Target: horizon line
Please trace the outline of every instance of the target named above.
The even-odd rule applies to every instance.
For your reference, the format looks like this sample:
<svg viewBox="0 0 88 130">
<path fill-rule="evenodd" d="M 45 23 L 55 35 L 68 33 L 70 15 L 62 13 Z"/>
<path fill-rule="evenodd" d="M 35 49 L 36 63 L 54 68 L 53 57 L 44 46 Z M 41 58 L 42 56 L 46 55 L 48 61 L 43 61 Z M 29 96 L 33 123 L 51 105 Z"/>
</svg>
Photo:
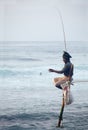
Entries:
<svg viewBox="0 0 88 130">
<path fill-rule="evenodd" d="M 28 40 L 30 41 L 22 40 L 23 41 L 19 40 L 9 40 L 5 41 L 1 40 L 0 42 L 63 42 L 65 41 L 60 40 L 56 41 L 58 40 L 49 40 L 47 41 L 45 40 L 46 41 L 42 40 L 44 41 L 38 40 L 30 40 L 32 41 Z M 85 41 L 81 40 L 83 41 L 79 40 L 69 40 L 65 42 L 87 42 L 88 42 L 88 41 Z"/>
</svg>

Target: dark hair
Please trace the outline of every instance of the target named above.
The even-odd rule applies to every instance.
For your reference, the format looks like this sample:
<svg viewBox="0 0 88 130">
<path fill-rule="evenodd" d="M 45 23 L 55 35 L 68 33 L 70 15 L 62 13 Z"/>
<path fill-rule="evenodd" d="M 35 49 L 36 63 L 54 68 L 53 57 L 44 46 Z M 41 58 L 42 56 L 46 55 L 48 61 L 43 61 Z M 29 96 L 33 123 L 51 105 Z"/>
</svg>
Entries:
<svg viewBox="0 0 88 130">
<path fill-rule="evenodd" d="M 69 58 L 72 58 L 70 54 L 68 52 L 64 51 L 63 56 L 63 58 L 67 60 L 67 61 L 71 59 Z"/>
</svg>

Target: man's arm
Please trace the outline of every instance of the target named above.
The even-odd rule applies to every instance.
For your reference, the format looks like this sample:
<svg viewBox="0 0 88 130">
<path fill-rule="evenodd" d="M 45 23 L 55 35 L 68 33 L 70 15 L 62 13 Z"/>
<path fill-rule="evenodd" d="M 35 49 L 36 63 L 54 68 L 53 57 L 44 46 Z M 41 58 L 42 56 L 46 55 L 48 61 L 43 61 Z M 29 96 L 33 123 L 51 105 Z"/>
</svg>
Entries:
<svg viewBox="0 0 88 130">
<path fill-rule="evenodd" d="M 60 71 L 58 71 L 53 69 L 49 69 L 49 72 L 54 72 L 60 74 L 64 73 L 63 69 Z"/>
</svg>

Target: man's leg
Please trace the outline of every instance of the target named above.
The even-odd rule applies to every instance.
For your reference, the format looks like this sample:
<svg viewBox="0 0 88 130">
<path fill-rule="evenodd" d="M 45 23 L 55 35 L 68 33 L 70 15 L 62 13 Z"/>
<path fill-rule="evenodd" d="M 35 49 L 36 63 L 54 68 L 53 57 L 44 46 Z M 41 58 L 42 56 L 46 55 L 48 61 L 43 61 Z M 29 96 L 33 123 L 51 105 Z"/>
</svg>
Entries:
<svg viewBox="0 0 88 130">
<path fill-rule="evenodd" d="M 57 78 L 54 78 L 54 83 L 55 87 L 60 88 L 58 89 L 62 89 L 59 83 L 61 81 L 61 77 Z"/>
</svg>

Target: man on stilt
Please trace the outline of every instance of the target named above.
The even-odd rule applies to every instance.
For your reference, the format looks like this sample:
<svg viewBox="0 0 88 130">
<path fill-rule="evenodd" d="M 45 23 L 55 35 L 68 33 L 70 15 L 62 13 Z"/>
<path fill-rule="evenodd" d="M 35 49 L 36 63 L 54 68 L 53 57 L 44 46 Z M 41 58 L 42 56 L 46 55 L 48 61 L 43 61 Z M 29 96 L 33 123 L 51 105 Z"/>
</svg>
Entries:
<svg viewBox="0 0 88 130">
<path fill-rule="evenodd" d="M 62 105 L 61 109 L 58 123 L 58 127 L 60 127 L 62 119 L 64 108 L 64 107 L 66 103 L 69 104 L 71 103 L 71 100 L 67 98 L 69 98 L 70 97 L 66 94 L 70 94 L 70 90 L 69 92 L 70 88 L 70 84 L 72 80 L 73 72 L 73 65 L 70 60 L 70 58 L 72 58 L 70 54 L 68 52 L 64 51 L 62 58 L 63 56 L 63 60 L 65 64 L 63 69 L 59 71 L 58 70 L 50 69 L 49 68 L 49 72 L 54 72 L 60 74 L 64 74 L 64 76 L 62 77 L 58 77 L 54 78 L 54 85 L 58 88 L 63 90 L 63 94 Z"/>
</svg>

